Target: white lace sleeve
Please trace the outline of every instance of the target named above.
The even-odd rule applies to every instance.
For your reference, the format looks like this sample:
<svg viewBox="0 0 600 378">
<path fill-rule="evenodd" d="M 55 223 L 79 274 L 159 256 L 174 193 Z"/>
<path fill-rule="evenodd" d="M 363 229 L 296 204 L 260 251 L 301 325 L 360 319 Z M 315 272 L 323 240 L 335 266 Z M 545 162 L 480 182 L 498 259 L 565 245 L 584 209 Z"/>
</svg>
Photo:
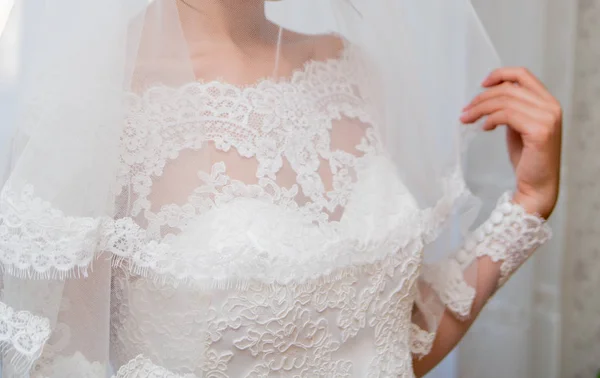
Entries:
<svg viewBox="0 0 600 378">
<path fill-rule="evenodd" d="M 412 350 L 414 355 L 421 356 L 429 353 L 434 341 L 437 320 L 435 315 L 446 309 L 459 319 L 466 319 L 470 317 L 474 300 L 477 294 L 476 285 L 476 266 L 479 258 L 488 257 L 498 265 L 499 272 L 495 290 L 500 288 L 521 265 L 526 262 L 536 249 L 547 241 L 551 236 L 550 228 L 541 217 L 529 214 L 520 206 L 511 202 L 511 196 L 508 192 L 500 198 L 496 208 L 486 222 L 468 236 L 462 248 L 453 256 L 439 263 L 424 265 L 418 287 L 417 299 L 413 316 Z"/>
</svg>

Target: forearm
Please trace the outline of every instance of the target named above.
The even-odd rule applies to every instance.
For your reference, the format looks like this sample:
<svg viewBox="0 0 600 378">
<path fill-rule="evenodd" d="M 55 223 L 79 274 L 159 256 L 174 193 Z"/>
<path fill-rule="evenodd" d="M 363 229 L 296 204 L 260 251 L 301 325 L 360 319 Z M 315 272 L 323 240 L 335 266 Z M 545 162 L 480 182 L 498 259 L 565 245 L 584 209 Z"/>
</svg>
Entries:
<svg viewBox="0 0 600 378">
<path fill-rule="evenodd" d="M 464 336 L 487 302 L 491 297 L 495 291 L 497 283 L 500 278 L 500 269 L 502 262 L 493 262 L 491 258 L 485 256 L 477 259 L 476 263 L 476 268 L 478 272 L 475 286 L 476 290 L 476 294 L 473 303 L 470 317 L 463 319 L 459 319 L 449 310 L 445 311 L 440 321 L 433 346 L 430 352 L 425 356 L 421 358 L 417 357 L 413 358 L 413 366 L 416 377 L 421 377 L 430 371 L 444 359 L 454 348 Z"/>
<path fill-rule="evenodd" d="M 415 306 L 414 320 L 416 325 L 435 333 L 435 338 L 430 350 L 422 351 L 414 360 L 414 368 L 416 376 L 422 376 L 438 364 L 461 340 L 490 298 L 532 254 L 536 249 L 550 237 L 550 231 L 543 220 L 521 205 L 516 205 L 507 194 L 499 202 L 498 206 L 487 221 L 476 231 L 468 237 L 464 246 L 457 254 L 441 263 L 424 267 L 418 292 L 419 296 Z M 444 306 L 440 319 L 436 319 L 432 327 L 431 316 L 428 324 L 422 321 L 433 303 L 439 303 Z"/>
</svg>

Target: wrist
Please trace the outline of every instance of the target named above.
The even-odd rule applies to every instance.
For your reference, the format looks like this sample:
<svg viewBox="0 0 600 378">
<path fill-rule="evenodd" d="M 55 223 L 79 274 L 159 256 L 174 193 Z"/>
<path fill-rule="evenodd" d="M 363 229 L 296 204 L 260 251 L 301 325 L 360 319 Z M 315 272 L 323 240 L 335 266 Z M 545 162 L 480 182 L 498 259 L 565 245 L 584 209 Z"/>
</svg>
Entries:
<svg viewBox="0 0 600 378">
<path fill-rule="evenodd" d="M 512 202 L 520 206 L 528 213 L 537 215 L 544 219 L 548 219 L 552 213 L 556 204 L 558 196 L 558 191 L 549 190 L 544 192 L 542 191 L 537 191 L 533 194 L 528 194 L 518 190 L 513 195 Z"/>
<path fill-rule="evenodd" d="M 538 247 L 546 242 L 551 236 L 550 228 L 543 218 L 540 210 L 548 215 L 552 210 L 544 210 L 549 204 L 537 197 L 525 197 L 520 194 L 516 194 L 512 197 L 517 199 L 511 201 L 510 196 L 503 196 L 500 200 L 496 209 L 480 229 L 484 232 L 476 233 L 478 242 L 474 247 L 478 257 L 489 257 L 493 263 L 502 262 L 500 266 L 500 276 L 497 287 L 502 286 L 511 275 L 525 262 Z"/>
</svg>

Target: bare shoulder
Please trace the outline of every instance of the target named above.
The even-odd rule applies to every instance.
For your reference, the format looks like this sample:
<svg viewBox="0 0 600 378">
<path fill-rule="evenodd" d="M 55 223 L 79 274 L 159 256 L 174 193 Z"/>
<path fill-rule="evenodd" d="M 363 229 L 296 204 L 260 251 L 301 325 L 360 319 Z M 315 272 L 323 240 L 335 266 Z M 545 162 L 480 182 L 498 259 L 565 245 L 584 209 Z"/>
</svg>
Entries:
<svg viewBox="0 0 600 378">
<path fill-rule="evenodd" d="M 314 59 L 319 60 L 323 60 L 335 58 L 339 57 L 342 53 L 344 49 L 345 45 L 344 41 L 339 35 L 330 34 L 326 35 L 315 36 L 314 47 Z"/>
<path fill-rule="evenodd" d="M 345 47 L 345 40 L 338 35 L 332 34 L 306 35 L 287 30 L 285 36 L 286 41 L 304 52 L 305 56 L 315 60 L 325 60 L 338 58 L 342 53 Z"/>
</svg>

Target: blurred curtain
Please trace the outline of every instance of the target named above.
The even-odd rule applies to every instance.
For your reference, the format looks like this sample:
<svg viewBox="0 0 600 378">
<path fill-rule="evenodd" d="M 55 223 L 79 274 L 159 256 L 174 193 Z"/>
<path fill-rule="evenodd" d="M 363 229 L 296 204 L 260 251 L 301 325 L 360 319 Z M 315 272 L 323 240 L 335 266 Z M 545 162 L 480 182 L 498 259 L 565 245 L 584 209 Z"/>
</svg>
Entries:
<svg viewBox="0 0 600 378">
<path fill-rule="evenodd" d="M 0 0 L 0 34 L 6 32 L 10 42 L 14 47 L 13 54 L 5 54 L 0 57 L 0 114 L 9 115 L 13 113 L 14 108 L 11 95 L 14 91 L 18 78 L 18 69 L 19 65 L 18 52 L 19 37 L 22 25 L 17 23 L 13 23 L 7 24 L 8 18 L 11 11 L 17 13 L 20 9 L 13 9 L 14 0 Z M 0 127 L 0 161 L 6 161 L 5 157 L 9 154 L 8 141 L 11 131 L 6 127 Z M 0 166 L 0 183 L 2 183 L 4 173 L 7 167 Z"/>
<path fill-rule="evenodd" d="M 562 378 L 577 378 L 596 377 L 600 372 L 600 149 L 600 48 L 600 0 L 578 0 L 573 2 L 577 8 L 577 21 L 575 75 L 575 82 L 573 94 L 573 126 L 566 144 L 568 170 L 566 183 L 569 187 L 567 211 L 565 270 L 563 289 L 563 311 Z"/>
<path fill-rule="evenodd" d="M 561 374 L 561 325 L 563 317 L 561 304 L 563 253 L 565 242 L 566 208 L 565 204 L 567 184 L 565 180 L 558 207 L 551 220 L 555 236 L 551 243 L 538 252 L 535 258 L 526 265 L 488 305 L 456 352 L 447 368 L 432 377 L 481 378 L 562 378 L 567 376 Z M 506 0 L 502 1 L 484 0 L 472 0 L 497 47 L 505 65 L 526 66 L 541 78 L 562 103 L 565 109 L 565 133 L 568 138 L 571 114 L 576 22 L 576 0 Z M 480 169 L 485 170 L 486 158 L 482 155 Z"/>
</svg>

